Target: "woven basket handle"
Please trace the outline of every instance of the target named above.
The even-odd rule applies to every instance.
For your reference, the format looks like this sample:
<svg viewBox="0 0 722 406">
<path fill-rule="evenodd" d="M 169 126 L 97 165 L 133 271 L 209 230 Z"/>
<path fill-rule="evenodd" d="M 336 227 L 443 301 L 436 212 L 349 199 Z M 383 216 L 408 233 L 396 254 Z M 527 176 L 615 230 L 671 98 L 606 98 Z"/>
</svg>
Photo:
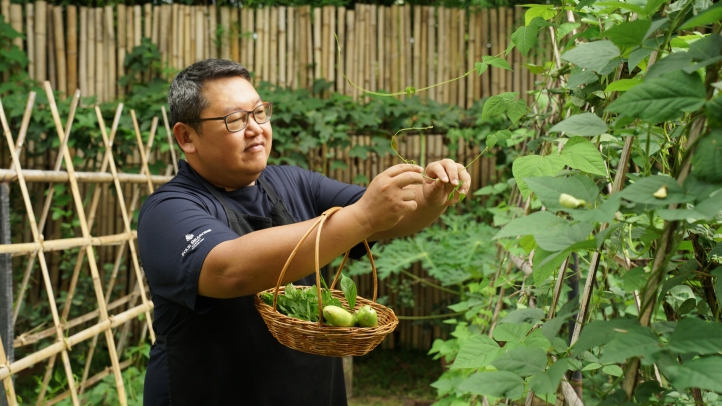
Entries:
<svg viewBox="0 0 722 406">
<path fill-rule="evenodd" d="M 341 209 L 341 207 L 334 207 L 327 210 L 316 220 L 308 231 L 303 236 L 289 256 L 280 274 L 274 291 L 273 302 L 273 309 L 277 312 L 277 298 L 281 283 L 290 264 L 302 244 L 315 228 L 318 226 L 315 247 L 315 261 L 316 285 L 319 307 L 319 325 L 323 326 L 322 301 L 320 278 L 320 263 L 319 259 L 320 237 L 323 224 L 330 216 Z M 367 249 L 372 268 L 374 285 L 373 302 L 376 302 L 378 288 L 377 281 L 377 271 L 368 242 L 364 239 L 364 244 Z M 330 288 L 333 289 L 339 277 L 349 255 L 350 251 L 347 251 L 337 271 L 334 279 Z"/>
</svg>

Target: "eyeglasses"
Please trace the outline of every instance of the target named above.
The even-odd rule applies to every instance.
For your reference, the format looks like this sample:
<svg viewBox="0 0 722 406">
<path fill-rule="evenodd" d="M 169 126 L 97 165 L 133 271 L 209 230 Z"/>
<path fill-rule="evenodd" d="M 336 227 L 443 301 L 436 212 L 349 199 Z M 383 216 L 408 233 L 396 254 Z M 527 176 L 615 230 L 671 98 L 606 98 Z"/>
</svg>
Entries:
<svg viewBox="0 0 722 406">
<path fill-rule="evenodd" d="M 238 132 L 244 130 L 248 123 L 249 115 L 252 115 L 255 121 L 259 124 L 264 124 L 270 120 L 272 113 L 272 102 L 264 102 L 253 110 L 252 111 L 238 110 L 221 117 L 201 118 L 190 122 L 197 122 L 217 120 L 224 120 L 228 132 Z"/>
</svg>

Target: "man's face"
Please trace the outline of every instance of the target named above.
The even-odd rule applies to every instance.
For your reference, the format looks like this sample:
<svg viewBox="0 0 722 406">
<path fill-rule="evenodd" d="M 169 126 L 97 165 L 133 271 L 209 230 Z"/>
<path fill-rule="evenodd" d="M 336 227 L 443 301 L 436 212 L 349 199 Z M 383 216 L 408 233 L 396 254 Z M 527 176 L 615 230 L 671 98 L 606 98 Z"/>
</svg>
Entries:
<svg viewBox="0 0 722 406">
<path fill-rule="evenodd" d="M 185 152 L 189 162 L 201 175 L 212 183 L 230 190 L 236 189 L 253 184 L 265 167 L 271 150 L 272 140 L 272 130 L 270 121 L 259 125 L 249 113 L 246 128 L 237 132 L 229 132 L 223 120 L 204 121 L 200 123 L 200 135 L 191 129 L 189 131 L 193 146 L 192 153 Z M 200 118 L 221 117 L 238 110 L 252 111 L 261 105 L 262 100 L 250 82 L 241 77 L 229 77 L 205 82 L 202 94 L 210 105 L 201 112 Z"/>
</svg>

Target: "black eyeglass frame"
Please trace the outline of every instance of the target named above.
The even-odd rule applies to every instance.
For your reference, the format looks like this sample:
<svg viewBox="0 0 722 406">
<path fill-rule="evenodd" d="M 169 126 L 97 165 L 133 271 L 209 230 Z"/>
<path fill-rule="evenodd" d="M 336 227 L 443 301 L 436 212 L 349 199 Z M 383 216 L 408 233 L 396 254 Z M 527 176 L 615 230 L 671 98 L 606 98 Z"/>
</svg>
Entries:
<svg viewBox="0 0 722 406">
<path fill-rule="evenodd" d="M 258 124 L 263 124 L 271 120 L 272 112 L 272 102 L 263 102 L 251 111 L 241 110 L 237 110 L 230 113 L 226 115 L 221 117 L 205 118 L 200 118 L 196 120 L 189 121 L 189 123 L 219 120 L 223 120 L 225 124 L 227 131 L 232 132 L 238 132 L 243 131 L 247 126 L 249 121 L 247 118 L 245 125 L 241 128 L 237 130 L 230 130 L 228 125 L 227 118 L 232 115 L 240 112 L 244 112 L 248 114 L 253 116 L 254 121 Z M 265 111 L 265 109 L 268 109 L 269 113 L 266 120 L 259 122 L 256 118 L 255 112 L 258 108 L 263 106 Z"/>
</svg>

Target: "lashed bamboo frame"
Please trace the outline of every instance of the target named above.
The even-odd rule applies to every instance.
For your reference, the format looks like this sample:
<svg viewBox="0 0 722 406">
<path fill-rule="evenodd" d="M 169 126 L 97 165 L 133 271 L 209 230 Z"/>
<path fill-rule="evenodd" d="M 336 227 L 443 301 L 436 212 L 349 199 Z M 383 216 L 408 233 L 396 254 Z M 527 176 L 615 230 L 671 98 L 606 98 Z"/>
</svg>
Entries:
<svg viewBox="0 0 722 406">
<path fill-rule="evenodd" d="M 130 362 L 121 362 L 119 354 L 128 333 L 125 329 L 117 346 L 111 329 L 122 325 L 126 326 L 140 314 L 144 314 L 146 322 L 142 335 L 147 331 L 154 342 L 151 312 L 153 305 L 148 298 L 135 244 L 136 234 L 132 229 L 130 213 L 137 208 L 142 194 L 152 193 L 155 184 L 169 180 L 170 176 L 151 176 L 147 158 L 151 152 L 154 137 L 159 121 L 157 117 L 153 118 L 148 144 L 144 146 L 138 122 L 132 110 L 131 115 L 142 164 L 141 173 L 129 182 L 134 190 L 130 205 L 126 207 L 121 173 L 116 168 L 112 150 L 112 142 L 117 129 L 123 106 L 119 103 L 109 137 L 100 109 L 96 106 L 96 115 L 105 146 L 100 172 L 108 174 L 114 186 L 120 212 L 123 219 L 123 232 L 117 235 L 94 237 L 91 231 L 100 199 L 100 188 L 90 189 L 93 196 L 87 216 L 78 184 L 82 176 L 75 172 L 68 145 L 75 113 L 80 97 L 80 90 L 75 93 L 66 126 L 62 125 L 50 83 L 46 81 L 44 86 L 59 141 L 58 158 L 53 171 L 46 171 L 35 179 L 51 182 L 38 223 L 28 188 L 27 170 L 21 168 L 19 154 L 22 149 L 35 99 L 34 92 L 29 95 L 17 141 L 14 142 L 0 98 L 0 117 L 6 142 L 13 163 L 12 169 L 0 174 L 1 179 L 18 181 L 28 216 L 33 239 L 33 243 L 8 244 L 0 245 L 0 253 L 29 254 L 28 267 L 25 274 L 26 280 L 36 259 L 41 271 L 52 317 L 53 327 L 40 332 L 21 334 L 13 344 L 19 346 L 34 343 L 47 338 L 55 337 L 55 343 L 10 364 L 4 353 L 0 351 L 0 376 L 5 386 L 9 404 L 17 404 L 12 375 L 44 360 L 48 360 L 46 372 L 36 404 L 49 404 L 45 399 L 45 390 L 52 374 L 57 354 L 61 355 L 62 363 L 68 383 L 68 391 L 48 402 L 52 404 L 70 396 L 73 405 L 79 405 L 83 389 L 110 373 L 114 375 L 120 404 L 128 404 L 120 369 L 129 366 Z M 46 241 L 41 233 L 48 215 L 53 197 L 52 182 L 69 182 L 77 218 L 80 225 L 80 237 Z M 60 316 L 45 258 L 46 252 L 80 248 L 66 299 Z M 90 271 L 98 309 L 66 323 L 81 268 L 86 258 Z M 134 292 L 109 304 L 110 295 L 127 245 L 136 285 Z M 104 292 L 101 283 L 94 246 L 119 245 L 113 271 Z M 92 341 L 80 385 L 76 382 L 67 353 L 73 345 L 91 339 Z M 90 365 L 97 338 L 101 333 L 105 336 L 111 364 L 106 370 L 88 379 Z M 73 335 L 66 337 L 66 330 L 98 318 L 95 324 Z M 108 182 L 107 177 L 85 174 L 84 180 L 97 183 Z M 116 315 L 110 315 L 108 310 L 128 305 L 128 310 Z M 23 288 L 15 312 L 15 318 L 23 303 Z M 173 155 L 173 166 L 169 166 L 169 171 L 178 166 Z M 137 298 L 141 303 L 135 306 Z M 64 163 L 65 171 L 60 171 Z"/>
</svg>

